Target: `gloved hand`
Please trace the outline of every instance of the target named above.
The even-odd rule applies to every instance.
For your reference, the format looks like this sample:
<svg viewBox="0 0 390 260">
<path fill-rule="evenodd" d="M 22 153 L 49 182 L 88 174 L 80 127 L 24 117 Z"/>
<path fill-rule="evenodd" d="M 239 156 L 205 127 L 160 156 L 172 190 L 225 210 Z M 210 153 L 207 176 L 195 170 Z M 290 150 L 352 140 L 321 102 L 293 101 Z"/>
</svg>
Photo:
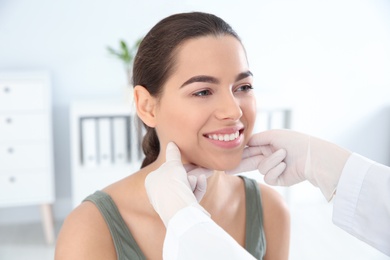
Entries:
<svg viewBox="0 0 390 260">
<path fill-rule="evenodd" d="M 206 176 L 190 177 L 190 182 L 187 177 L 187 173 L 182 164 L 180 152 L 177 146 L 172 142 L 167 144 L 166 153 L 166 162 L 163 164 L 156 170 L 148 174 L 145 180 L 145 186 L 148 197 L 152 205 L 164 223 L 167 228 L 169 221 L 179 210 L 188 206 L 192 206 L 200 209 L 208 215 L 207 211 L 198 203 L 203 196 L 206 190 L 207 185 Z"/>
<path fill-rule="evenodd" d="M 351 153 L 345 149 L 327 141 L 304 134 L 288 130 L 270 130 L 264 132 L 258 133 L 252 136 L 248 143 L 249 149 L 253 149 L 252 154 L 258 153 L 258 148 L 267 149 L 270 153 L 282 148 L 287 151 L 287 155 L 284 161 L 286 164 L 286 169 L 283 171 L 265 171 L 260 173 L 265 175 L 265 182 L 272 185 L 289 186 L 307 180 L 315 186 L 319 187 L 325 198 L 329 201 L 333 196 L 335 191 L 344 166 Z"/>
</svg>

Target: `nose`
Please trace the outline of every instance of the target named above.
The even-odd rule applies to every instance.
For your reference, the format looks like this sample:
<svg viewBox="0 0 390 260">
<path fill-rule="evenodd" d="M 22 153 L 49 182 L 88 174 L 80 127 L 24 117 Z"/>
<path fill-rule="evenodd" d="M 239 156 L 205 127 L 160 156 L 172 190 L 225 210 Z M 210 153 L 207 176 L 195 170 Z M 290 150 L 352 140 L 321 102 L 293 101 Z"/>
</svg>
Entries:
<svg viewBox="0 0 390 260">
<path fill-rule="evenodd" d="M 219 100 L 217 108 L 215 114 L 218 119 L 223 120 L 237 120 L 241 118 L 242 116 L 242 112 L 241 107 L 239 101 L 234 97 L 235 96 L 231 93 L 225 95 Z"/>
</svg>

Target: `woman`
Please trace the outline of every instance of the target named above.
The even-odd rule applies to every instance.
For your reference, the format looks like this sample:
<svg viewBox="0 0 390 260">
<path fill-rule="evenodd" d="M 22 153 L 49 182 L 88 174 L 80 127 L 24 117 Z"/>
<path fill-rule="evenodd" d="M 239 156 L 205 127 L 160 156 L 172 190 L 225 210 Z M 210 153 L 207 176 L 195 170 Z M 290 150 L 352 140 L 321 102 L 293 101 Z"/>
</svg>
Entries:
<svg viewBox="0 0 390 260">
<path fill-rule="evenodd" d="M 256 113 L 255 97 L 252 88 L 253 77 L 249 69 L 245 51 L 238 36 L 229 25 L 214 15 L 196 12 L 173 15 L 164 19 L 154 26 L 141 42 L 134 64 L 133 74 L 134 88 L 134 96 L 138 115 L 146 127 L 147 132 L 143 141 L 143 147 L 145 158 L 139 171 L 91 196 L 70 214 L 65 221 L 59 236 L 56 251 L 56 259 L 161 259 L 163 243 L 166 230 L 163 223 L 149 202 L 144 186 L 146 175 L 159 168 L 165 161 L 165 148 L 171 140 L 179 147 L 183 163 L 189 163 L 218 171 L 207 179 L 207 191 L 200 204 L 210 213 L 213 220 L 258 259 L 287 259 L 289 243 L 289 215 L 279 194 L 270 188 L 243 177 L 227 175 L 222 171 L 233 169 L 239 165 L 244 148 L 252 134 Z"/>
</svg>

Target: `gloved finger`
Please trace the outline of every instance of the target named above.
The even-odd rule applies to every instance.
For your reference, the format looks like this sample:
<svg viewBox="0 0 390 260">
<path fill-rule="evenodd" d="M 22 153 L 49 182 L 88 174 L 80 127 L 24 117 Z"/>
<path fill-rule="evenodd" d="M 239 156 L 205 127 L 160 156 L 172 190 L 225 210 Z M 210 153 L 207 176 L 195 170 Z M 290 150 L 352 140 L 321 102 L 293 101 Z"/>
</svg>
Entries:
<svg viewBox="0 0 390 260">
<path fill-rule="evenodd" d="M 170 141 L 167 145 L 166 150 L 166 161 L 180 161 L 181 163 L 181 156 L 179 148 L 177 147 L 175 143 L 171 142 Z"/>
<path fill-rule="evenodd" d="M 250 157 L 243 159 L 240 163 L 235 169 L 227 171 L 226 173 L 231 175 L 243 172 L 253 171 L 258 170 L 262 173 L 265 174 L 270 169 L 274 167 L 279 163 L 284 160 L 284 159 L 286 155 L 286 151 L 282 149 L 281 149 L 273 153 L 271 152 L 269 156 L 265 156 L 260 153 L 260 155 L 254 155 Z M 258 150 L 258 148 L 252 147 L 251 151 L 247 153 L 251 153 L 256 154 Z"/>
<path fill-rule="evenodd" d="M 268 145 L 268 146 L 272 145 L 272 142 L 275 137 L 276 136 L 272 134 L 272 131 L 276 131 L 277 130 L 273 130 L 269 131 L 262 132 L 252 135 L 250 139 L 249 138 L 248 146 L 264 146 Z"/>
<path fill-rule="evenodd" d="M 249 158 L 254 156 L 261 155 L 269 156 L 273 152 L 271 148 L 268 146 L 247 146 L 244 150 L 243 152 L 242 159 Z"/>
<path fill-rule="evenodd" d="M 243 172 L 253 171 L 258 169 L 258 166 L 263 158 L 265 158 L 261 155 L 255 155 L 257 156 L 250 157 L 242 160 L 238 166 L 235 169 L 231 170 L 225 172 L 230 175 L 231 175 Z"/>
<path fill-rule="evenodd" d="M 194 195 L 199 203 L 205 194 L 207 189 L 207 180 L 205 175 L 200 175 L 197 179 L 196 186 L 194 191 Z"/>
<path fill-rule="evenodd" d="M 193 164 L 184 164 L 183 166 L 185 169 L 187 173 L 199 167 Z"/>
<path fill-rule="evenodd" d="M 197 182 L 198 181 L 196 176 L 188 176 L 187 179 L 188 177 L 188 181 L 190 185 L 190 189 L 191 187 L 192 192 L 194 192 L 196 188 Z"/>
<path fill-rule="evenodd" d="M 260 163 L 264 158 L 264 156 L 268 156 L 273 153 L 269 147 L 254 146 L 252 147 L 246 147 L 243 152 L 242 159 L 238 167 L 232 170 L 228 171 L 227 170 L 227 174 L 236 174 L 236 173 L 252 171 L 257 170 Z"/>
<path fill-rule="evenodd" d="M 282 175 L 284 171 L 286 168 L 286 163 L 282 162 L 275 167 L 271 169 L 266 173 L 264 177 L 264 181 L 268 184 L 278 186 L 284 186 L 283 175 Z"/>
<path fill-rule="evenodd" d="M 272 150 L 270 146 L 258 146 L 261 148 L 262 152 L 263 155 L 268 157 L 269 156 L 275 151 L 273 150 Z"/>
<path fill-rule="evenodd" d="M 260 161 L 258 168 L 259 172 L 263 174 L 263 175 L 267 173 L 276 166 L 284 160 L 287 154 L 286 150 L 282 149 L 280 149 L 278 150 L 269 156 Z"/>
</svg>

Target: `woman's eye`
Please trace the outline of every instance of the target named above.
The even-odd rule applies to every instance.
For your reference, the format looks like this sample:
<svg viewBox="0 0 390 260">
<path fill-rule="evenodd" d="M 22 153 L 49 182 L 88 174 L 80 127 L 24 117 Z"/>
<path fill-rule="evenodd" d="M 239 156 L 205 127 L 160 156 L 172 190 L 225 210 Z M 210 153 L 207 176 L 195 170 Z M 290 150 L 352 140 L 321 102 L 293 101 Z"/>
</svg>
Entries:
<svg viewBox="0 0 390 260">
<path fill-rule="evenodd" d="M 243 85 L 237 88 L 236 91 L 240 91 L 247 92 L 253 89 L 252 85 L 246 84 L 248 85 Z"/>
<path fill-rule="evenodd" d="M 204 90 L 200 91 L 193 93 L 193 96 L 201 97 L 211 95 L 211 91 L 209 90 Z"/>
</svg>

